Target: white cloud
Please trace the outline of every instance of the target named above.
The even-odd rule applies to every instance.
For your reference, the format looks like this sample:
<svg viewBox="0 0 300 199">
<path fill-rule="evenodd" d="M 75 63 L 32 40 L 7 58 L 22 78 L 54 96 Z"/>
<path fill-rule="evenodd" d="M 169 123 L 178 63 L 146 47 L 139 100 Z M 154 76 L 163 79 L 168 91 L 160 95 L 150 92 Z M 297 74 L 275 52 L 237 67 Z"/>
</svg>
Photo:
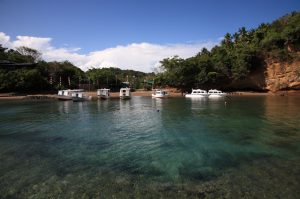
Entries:
<svg viewBox="0 0 300 199">
<path fill-rule="evenodd" d="M 84 69 L 84 67 L 87 61 L 87 57 L 86 55 L 82 55 L 75 52 L 71 49 L 61 48 L 51 48 L 50 50 L 42 51 L 42 56 L 45 60 L 50 61 L 63 61 L 67 60 L 71 62 L 82 69 Z"/>
<path fill-rule="evenodd" d="M 166 45 L 146 43 L 134 43 L 122 46 L 118 46 L 98 51 L 91 52 L 87 54 L 81 54 L 78 52 L 81 48 L 56 48 L 51 45 L 51 38 L 47 38 L 24 36 L 17 36 L 16 40 L 12 41 L 9 36 L 2 32 L 0 32 L 0 42 L 4 47 L 15 48 L 21 46 L 25 46 L 39 50 L 46 61 L 63 61 L 68 60 L 77 66 L 84 70 L 94 67 L 94 68 L 111 67 L 118 67 L 122 69 L 131 69 L 146 72 L 152 72 L 154 68 L 159 66 L 159 61 L 165 58 L 177 55 L 182 58 L 185 58 L 193 56 L 199 52 L 204 47 L 211 49 L 218 42 L 207 41 L 209 42 L 202 42 L 183 44 L 166 44 Z"/>
<path fill-rule="evenodd" d="M 107 66 L 124 67 L 130 69 L 149 72 L 155 67 L 159 66 L 159 61 L 165 58 L 176 55 L 185 58 L 192 56 L 199 52 L 203 47 L 211 48 L 215 44 L 211 42 L 195 44 L 178 44 L 162 45 L 146 43 L 142 43 L 136 44 L 137 43 L 130 44 L 126 46 L 119 46 L 101 51 L 93 52 L 88 55 L 89 62 L 85 63 L 87 67 L 91 67 L 95 66 L 100 67 L 109 67 Z"/>
<path fill-rule="evenodd" d="M 10 37 L 5 34 L 6 33 L 0 32 L 0 44 L 1 44 L 6 47 L 11 47 L 9 46 L 10 44 Z"/>
<path fill-rule="evenodd" d="M 15 48 L 20 46 L 24 46 L 29 47 L 35 49 L 37 49 L 43 52 L 44 51 L 51 50 L 52 48 L 50 45 L 50 43 L 52 39 L 50 38 L 33 37 L 27 36 L 17 36 L 17 40 L 16 40 L 12 42 L 12 46 Z"/>
</svg>

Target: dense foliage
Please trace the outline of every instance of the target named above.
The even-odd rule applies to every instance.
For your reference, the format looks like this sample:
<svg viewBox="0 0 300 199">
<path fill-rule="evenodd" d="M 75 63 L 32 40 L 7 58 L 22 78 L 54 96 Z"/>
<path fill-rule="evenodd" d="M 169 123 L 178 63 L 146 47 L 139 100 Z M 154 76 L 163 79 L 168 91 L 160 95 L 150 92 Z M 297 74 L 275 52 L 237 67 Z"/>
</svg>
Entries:
<svg viewBox="0 0 300 199">
<path fill-rule="evenodd" d="M 6 92 L 17 91 L 26 92 L 47 91 L 70 88 L 77 88 L 89 84 L 88 88 L 99 88 L 104 87 L 114 89 L 118 89 L 123 86 L 130 86 L 133 88 L 141 88 L 147 86 L 143 81 L 154 77 L 154 73 L 146 74 L 146 73 L 130 70 L 122 70 L 118 68 L 113 68 L 91 69 L 85 73 L 68 61 L 60 62 L 46 62 L 41 59 L 41 54 L 37 50 L 26 47 L 21 47 L 14 50 L 5 48 L 0 45 L 0 91 Z M 123 85 L 122 82 L 130 81 L 130 85 Z"/>
<path fill-rule="evenodd" d="M 3 48 L 0 44 L 0 91 L 19 91 L 23 92 L 48 91 L 57 89 L 62 88 L 75 88 L 78 84 L 78 79 L 84 78 L 85 73 L 68 61 L 62 62 L 46 62 L 41 59 L 41 54 L 37 50 L 26 47 L 20 47 L 15 50 Z"/>
<path fill-rule="evenodd" d="M 258 28 L 249 30 L 243 27 L 233 34 L 227 33 L 221 43 L 213 48 L 209 51 L 205 48 L 195 56 L 190 58 L 182 59 L 177 56 L 170 58 L 162 59 L 161 64 L 162 72 L 157 75 L 156 82 L 159 86 L 163 86 L 167 85 L 181 89 L 182 91 L 191 89 L 193 87 L 202 87 L 207 88 L 212 87 L 216 87 L 224 89 L 230 89 L 230 83 L 237 82 L 244 80 L 253 72 L 265 66 L 265 60 L 270 59 L 281 61 L 288 61 L 296 58 L 299 50 L 300 42 L 300 13 L 294 12 L 277 20 L 270 24 L 261 24 Z"/>
<path fill-rule="evenodd" d="M 124 87 L 129 86 L 134 89 L 143 88 L 147 87 L 147 84 L 144 83 L 144 81 L 150 79 L 154 79 L 154 73 L 145 73 L 137 71 L 131 70 L 122 70 L 118 68 L 117 68 L 109 67 L 111 68 L 106 68 L 96 69 L 94 68 L 87 71 L 86 74 L 89 80 L 90 80 L 95 84 L 97 88 L 104 88 L 119 89 L 120 87 Z M 126 84 L 130 82 L 130 85 Z"/>
</svg>

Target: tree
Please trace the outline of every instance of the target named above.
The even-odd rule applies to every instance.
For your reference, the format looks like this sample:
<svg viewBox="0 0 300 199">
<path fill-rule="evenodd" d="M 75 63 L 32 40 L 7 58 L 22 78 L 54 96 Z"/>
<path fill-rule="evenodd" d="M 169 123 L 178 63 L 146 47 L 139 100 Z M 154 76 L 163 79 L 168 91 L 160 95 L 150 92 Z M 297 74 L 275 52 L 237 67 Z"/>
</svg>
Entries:
<svg viewBox="0 0 300 199">
<path fill-rule="evenodd" d="M 122 82 L 124 82 L 128 80 L 130 83 L 131 88 L 136 89 L 140 88 L 144 82 L 144 79 L 149 79 L 153 80 L 154 78 L 154 74 L 152 73 L 145 73 L 137 71 L 131 70 L 122 70 L 119 68 L 109 67 L 111 68 L 100 68 L 96 69 L 96 68 L 89 69 L 86 73 L 87 78 L 97 87 L 104 87 L 113 89 L 117 89 L 121 86 Z"/>
<path fill-rule="evenodd" d="M 173 86 L 174 86 L 178 87 L 180 84 L 179 73 L 180 75 L 180 65 L 182 65 L 183 59 L 182 59 L 177 56 L 175 56 L 171 58 L 162 59 L 164 60 L 160 61 L 161 66 L 162 70 L 166 75 L 165 74 L 166 79 L 165 81 L 168 85 Z"/>
<path fill-rule="evenodd" d="M 230 33 L 226 33 L 223 40 L 222 39 L 221 44 L 226 46 L 228 48 L 232 48 L 232 43 L 233 45 L 232 41 L 232 37 Z"/>
<path fill-rule="evenodd" d="M 6 52 L 7 48 L 2 47 L 1 43 L 0 45 L 0 60 L 7 60 L 8 56 L 7 58 L 7 53 Z"/>
<path fill-rule="evenodd" d="M 21 46 L 16 49 L 18 53 L 19 53 L 25 57 L 26 57 L 28 62 L 31 63 L 36 63 L 41 60 L 41 53 L 34 49 L 23 46 Z"/>
</svg>

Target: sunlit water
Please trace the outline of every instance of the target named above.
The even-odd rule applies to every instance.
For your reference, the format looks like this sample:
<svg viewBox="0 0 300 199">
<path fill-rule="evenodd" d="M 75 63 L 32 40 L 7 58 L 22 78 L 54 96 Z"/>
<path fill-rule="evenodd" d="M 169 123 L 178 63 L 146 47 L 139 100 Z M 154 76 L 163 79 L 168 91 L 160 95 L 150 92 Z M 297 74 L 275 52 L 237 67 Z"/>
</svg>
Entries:
<svg viewBox="0 0 300 199">
<path fill-rule="evenodd" d="M 0 101 L 0 198 L 108 198 L 130 198 L 134 197 L 149 198 L 165 197 L 172 198 L 195 197 L 202 198 L 206 197 L 239 198 L 243 197 L 272 198 L 300 198 L 300 98 L 296 96 L 274 97 L 241 97 L 237 96 L 214 100 L 194 100 L 182 98 L 154 99 L 147 97 L 134 97 L 130 100 L 125 101 L 114 99 L 103 101 L 80 102 L 42 101 Z"/>
</svg>

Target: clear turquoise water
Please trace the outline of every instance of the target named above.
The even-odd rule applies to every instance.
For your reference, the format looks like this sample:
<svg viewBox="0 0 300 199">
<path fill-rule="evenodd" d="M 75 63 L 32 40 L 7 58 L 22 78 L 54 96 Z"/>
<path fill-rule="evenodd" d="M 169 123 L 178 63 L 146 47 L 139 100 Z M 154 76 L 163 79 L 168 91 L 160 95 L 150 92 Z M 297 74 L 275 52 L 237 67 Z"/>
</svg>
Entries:
<svg viewBox="0 0 300 199">
<path fill-rule="evenodd" d="M 213 198 L 217 197 L 226 198 L 256 197 L 261 198 L 299 198 L 300 174 L 300 98 L 296 96 L 278 97 L 274 96 L 236 97 L 214 100 L 194 100 L 182 98 L 154 99 L 147 97 L 134 97 L 126 102 L 116 99 L 76 103 L 56 101 L 0 101 L 0 198 L 130 198 L 134 197 L 147 198 L 163 197 L 168 198 Z"/>
</svg>

